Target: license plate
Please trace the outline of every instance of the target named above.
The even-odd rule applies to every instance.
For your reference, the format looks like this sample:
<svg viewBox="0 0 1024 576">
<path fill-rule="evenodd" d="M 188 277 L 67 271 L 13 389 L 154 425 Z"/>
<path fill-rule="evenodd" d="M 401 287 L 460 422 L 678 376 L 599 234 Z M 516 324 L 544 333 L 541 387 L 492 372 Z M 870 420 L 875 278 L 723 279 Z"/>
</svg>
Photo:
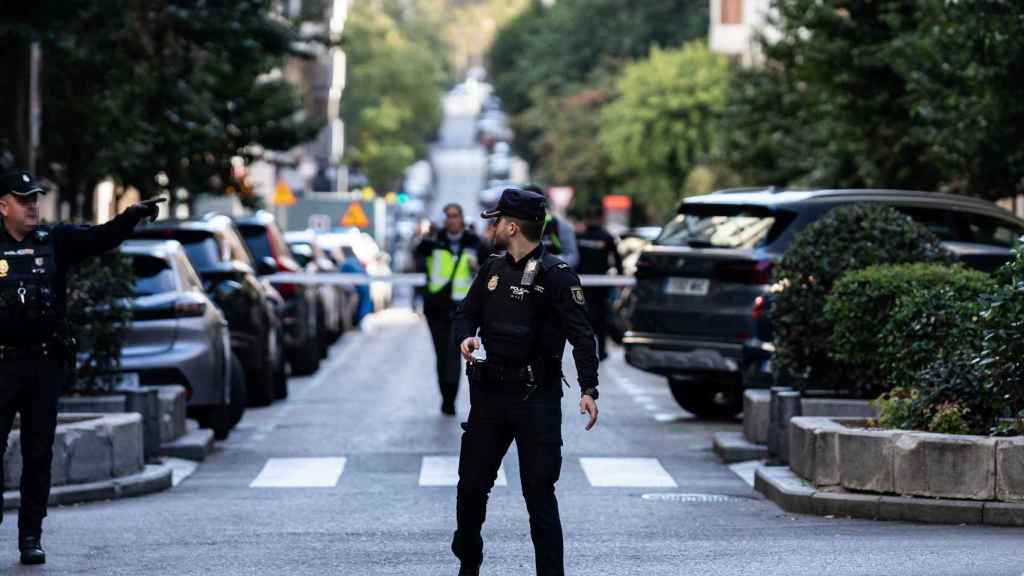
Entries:
<svg viewBox="0 0 1024 576">
<path fill-rule="evenodd" d="M 666 291 L 669 294 L 699 296 L 703 296 L 707 294 L 709 289 L 709 279 L 672 277 L 667 280 Z"/>
<path fill-rule="evenodd" d="M 126 390 L 138 390 L 140 387 L 139 373 L 122 373 L 118 375 L 118 380 L 115 386 L 115 389 Z"/>
</svg>

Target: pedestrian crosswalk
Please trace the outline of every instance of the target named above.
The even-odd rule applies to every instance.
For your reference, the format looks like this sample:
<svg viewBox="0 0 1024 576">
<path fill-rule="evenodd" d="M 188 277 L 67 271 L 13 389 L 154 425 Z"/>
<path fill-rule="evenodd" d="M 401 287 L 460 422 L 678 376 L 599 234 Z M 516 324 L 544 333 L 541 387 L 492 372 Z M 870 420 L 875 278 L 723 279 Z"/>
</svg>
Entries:
<svg viewBox="0 0 1024 576">
<path fill-rule="evenodd" d="M 589 484 L 596 488 L 677 488 L 677 483 L 657 458 L 631 458 L 587 457 L 566 461 L 566 465 L 578 465 Z M 337 456 L 314 458 L 269 458 L 254 480 L 248 485 L 252 488 L 329 488 L 337 486 L 350 467 L 346 457 Z M 455 487 L 458 482 L 458 455 L 428 455 L 421 458 L 417 485 L 421 487 Z M 504 487 L 509 484 L 504 466 L 499 469 L 495 487 Z"/>
</svg>

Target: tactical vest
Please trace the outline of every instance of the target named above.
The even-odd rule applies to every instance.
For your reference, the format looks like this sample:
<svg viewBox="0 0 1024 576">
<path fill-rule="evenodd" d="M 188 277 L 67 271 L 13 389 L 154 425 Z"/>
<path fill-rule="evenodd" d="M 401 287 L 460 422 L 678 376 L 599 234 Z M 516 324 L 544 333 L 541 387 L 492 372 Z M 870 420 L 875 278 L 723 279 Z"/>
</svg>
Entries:
<svg viewBox="0 0 1024 576">
<path fill-rule="evenodd" d="M 501 303 L 490 301 L 484 303 L 481 334 L 489 359 L 515 363 L 526 363 L 538 361 L 544 353 L 549 335 L 542 333 L 542 327 L 550 312 L 550 295 L 544 289 L 543 278 L 550 269 L 564 262 L 549 254 L 544 254 L 539 258 L 534 258 L 527 262 L 518 281 L 507 286 L 510 264 L 503 258 L 492 266 L 488 274 L 488 284 L 494 283 L 494 289 L 488 286 L 487 300 L 500 297 L 506 300 Z M 508 298 L 521 298 L 527 309 L 517 314 L 511 314 L 507 308 L 498 314 L 504 319 L 500 323 L 488 317 L 488 309 L 498 305 L 514 305 Z"/>
<path fill-rule="evenodd" d="M 541 240 L 545 247 L 545 250 L 550 254 L 562 254 L 563 251 L 562 244 L 559 234 L 559 221 L 547 212 L 545 219 Z"/>
<path fill-rule="evenodd" d="M 428 291 L 432 294 L 439 293 L 450 280 L 452 284 L 451 295 L 453 301 L 458 302 L 464 299 L 468 293 L 473 280 L 471 266 L 472 256 L 470 252 L 476 253 L 472 249 L 464 248 L 457 261 L 452 253 L 445 249 L 437 248 L 427 257 L 427 268 L 429 276 L 428 283 Z"/>
<path fill-rule="evenodd" d="M 63 332 L 63 325 L 58 308 L 58 299 L 53 286 L 57 270 L 54 254 L 54 247 L 48 230 L 38 228 L 23 245 L 0 244 L 0 346 L 29 346 L 60 338 Z"/>
</svg>

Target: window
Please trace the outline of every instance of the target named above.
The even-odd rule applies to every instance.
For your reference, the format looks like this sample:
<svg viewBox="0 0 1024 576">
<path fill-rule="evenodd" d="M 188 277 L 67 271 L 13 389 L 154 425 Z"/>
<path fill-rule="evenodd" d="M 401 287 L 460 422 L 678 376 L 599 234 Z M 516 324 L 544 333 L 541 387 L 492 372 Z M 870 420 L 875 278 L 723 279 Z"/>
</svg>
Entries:
<svg viewBox="0 0 1024 576">
<path fill-rule="evenodd" d="M 995 217 L 972 213 L 961 214 L 966 220 L 970 237 L 968 241 L 975 243 L 993 245 L 1013 248 L 1019 245 L 1021 236 L 1024 232 L 1021 228 L 1009 222 Z"/>
<path fill-rule="evenodd" d="M 197 270 L 209 270 L 215 267 L 220 261 L 221 252 L 213 236 L 205 234 L 201 236 L 197 235 L 179 236 L 177 239 L 182 243 L 187 255 L 193 266 Z"/>
<path fill-rule="evenodd" d="M 721 0 L 721 24 L 743 24 L 743 0 Z"/>
<path fill-rule="evenodd" d="M 775 238 L 788 223 L 789 219 L 764 207 L 727 205 L 703 205 L 696 204 L 682 207 L 683 212 L 667 223 L 662 233 L 655 241 L 656 245 L 750 249 L 767 243 Z"/>
<path fill-rule="evenodd" d="M 909 216 L 915 221 L 930 230 L 939 240 L 947 242 L 954 242 L 963 240 L 958 233 L 954 217 L 955 213 L 948 210 L 939 209 L 902 206 L 894 206 L 897 210 Z"/>
<path fill-rule="evenodd" d="M 133 294 L 138 297 L 177 291 L 177 285 L 174 272 L 167 261 L 154 257 L 138 255 L 132 257 L 133 270 L 136 280 Z"/>
</svg>

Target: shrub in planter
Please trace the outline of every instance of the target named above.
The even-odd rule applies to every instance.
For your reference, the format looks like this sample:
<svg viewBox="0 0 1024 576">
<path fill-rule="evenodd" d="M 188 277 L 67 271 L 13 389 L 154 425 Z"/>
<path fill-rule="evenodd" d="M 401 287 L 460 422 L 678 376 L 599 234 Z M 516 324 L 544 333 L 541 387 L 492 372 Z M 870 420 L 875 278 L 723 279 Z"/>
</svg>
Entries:
<svg viewBox="0 0 1024 576">
<path fill-rule="evenodd" d="M 845 274 L 837 281 L 825 307 L 825 318 L 833 324 L 832 343 L 834 357 L 849 367 L 845 375 L 853 381 L 862 384 L 862 390 L 872 395 L 891 388 L 916 386 L 916 374 L 937 359 L 948 358 L 962 350 L 979 350 L 982 333 L 977 318 L 983 307 L 982 298 L 996 289 L 996 282 L 987 274 L 957 266 L 914 264 L 875 266 Z"/>
<path fill-rule="evenodd" d="M 773 367 L 776 379 L 792 383 L 805 389 L 809 386 L 849 389 L 852 381 L 844 374 L 849 367 L 833 358 L 830 352 L 832 344 L 832 323 L 822 314 L 826 300 L 838 278 L 848 271 L 862 269 L 872 265 L 922 262 L 953 263 L 954 258 L 930 231 L 894 209 L 875 205 L 855 205 L 837 208 L 809 226 L 797 236 L 775 269 L 774 299 L 771 314 L 774 331 L 776 351 Z"/>
<path fill-rule="evenodd" d="M 984 335 L 982 348 L 978 362 L 996 383 L 1001 384 L 1013 414 L 1024 420 L 1024 253 L 1018 248 L 1014 259 L 997 272 L 997 277 L 1006 282 L 991 297 L 986 308 L 981 314 L 981 324 Z"/>
<path fill-rule="evenodd" d="M 133 295 L 134 277 L 130 257 L 114 251 L 85 262 L 72 273 L 68 280 L 68 315 L 74 337 L 78 342 L 79 351 L 83 352 L 74 375 L 70 375 L 66 391 L 81 394 L 99 394 L 110 391 L 117 382 L 117 372 L 119 368 L 123 338 L 131 318 L 130 299 Z"/>
</svg>

